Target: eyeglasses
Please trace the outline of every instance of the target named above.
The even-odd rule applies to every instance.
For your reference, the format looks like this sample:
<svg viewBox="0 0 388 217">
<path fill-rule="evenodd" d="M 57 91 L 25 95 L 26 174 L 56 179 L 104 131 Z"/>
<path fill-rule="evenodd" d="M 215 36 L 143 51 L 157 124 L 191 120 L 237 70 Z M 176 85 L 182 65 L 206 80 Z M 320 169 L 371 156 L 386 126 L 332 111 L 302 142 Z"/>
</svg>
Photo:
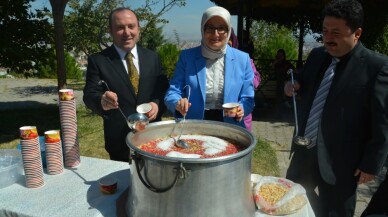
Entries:
<svg viewBox="0 0 388 217">
<path fill-rule="evenodd" d="M 211 25 L 205 25 L 204 28 L 204 32 L 207 33 L 211 34 L 215 32 L 216 29 L 218 33 L 219 34 L 223 34 L 229 31 L 229 29 L 227 27 L 223 26 L 215 27 Z"/>
</svg>

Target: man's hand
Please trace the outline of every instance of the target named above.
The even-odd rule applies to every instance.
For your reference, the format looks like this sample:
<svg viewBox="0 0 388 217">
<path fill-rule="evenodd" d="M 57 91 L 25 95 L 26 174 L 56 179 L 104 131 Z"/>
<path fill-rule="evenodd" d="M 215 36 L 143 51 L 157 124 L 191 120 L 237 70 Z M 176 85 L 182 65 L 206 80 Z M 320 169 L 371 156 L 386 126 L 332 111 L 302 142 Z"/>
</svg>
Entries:
<svg viewBox="0 0 388 217">
<path fill-rule="evenodd" d="M 373 180 L 375 177 L 375 175 L 369 174 L 364 172 L 359 169 L 357 169 L 354 174 L 354 176 L 358 176 L 359 175 L 358 185 L 359 184 L 363 184 Z"/>
<path fill-rule="evenodd" d="M 103 110 L 107 111 L 108 110 L 114 109 L 118 109 L 118 98 L 116 93 L 110 91 L 106 91 L 102 96 L 101 99 L 101 103 Z"/>
<path fill-rule="evenodd" d="M 286 83 L 284 87 L 284 93 L 285 95 L 290 97 L 292 96 L 294 91 L 296 92 L 297 91 L 300 89 L 300 84 L 296 81 L 295 81 L 293 86 L 291 81 L 289 81 L 287 82 Z M 296 96 L 296 93 L 295 94 Z"/>
<path fill-rule="evenodd" d="M 158 114 L 158 106 L 157 104 L 153 102 L 149 102 L 149 104 L 150 104 L 152 108 L 151 109 L 147 114 L 147 116 L 151 122 L 152 121 L 155 120 Z"/>
</svg>

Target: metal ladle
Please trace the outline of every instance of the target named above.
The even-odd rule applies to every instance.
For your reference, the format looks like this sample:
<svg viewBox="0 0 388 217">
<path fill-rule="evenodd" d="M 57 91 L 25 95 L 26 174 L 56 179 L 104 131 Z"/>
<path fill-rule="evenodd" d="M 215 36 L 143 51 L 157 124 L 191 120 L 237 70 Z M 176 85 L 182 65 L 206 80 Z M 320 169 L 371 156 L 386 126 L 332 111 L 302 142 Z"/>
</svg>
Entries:
<svg viewBox="0 0 388 217">
<path fill-rule="evenodd" d="M 293 100 L 293 104 L 295 121 L 295 135 L 293 139 L 293 142 L 298 145 L 305 146 L 307 146 L 311 144 L 311 140 L 309 138 L 297 135 L 299 134 L 298 120 L 297 115 L 297 107 L 295 93 L 294 89 L 293 88 L 292 96 Z M 294 70 L 290 69 L 286 72 L 291 75 L 291 80 L 292 86 L 294 86 L 294 82 L 293 71 Z"/>
<path fill-rule="evenodd" d="M 149 120 L 146 115 L 138 113 L 134 113 L 134 114 L 128 116 L 128 119 L 120 107 L 118 105 L 118 108 L 122 116 L 124 117 L 125 121 L 130 129 L 137 131 L 141 131 L 142 130 L 148 125 L 149 121 Z M 106 89 L 109 91 L 111 91 L 108 85 L 104 80 L 101 80 L 97 83 L 100 85 L 105 85 Z"/>
<path fill-rule="evenodd" d="M 183 116 L 183 120 L 179 123 L 181 123 L 181 129 L 179 137 L 178 137 L 176 141 L 175 138 L 172 137 L 176 146 L 183 148 L 185 148 L 185 149 L 190 147 L 185 141 L 180 139 L 181 138 L 184 126 L 186 114 L 184 115 Z M 188 87 L 188 94 L 187 101 L 189 102 L 191 91 L 191 89 L 189 85 L 187 85 L 182 89 L 186 89 L 184 88 Z"/>
</svg>

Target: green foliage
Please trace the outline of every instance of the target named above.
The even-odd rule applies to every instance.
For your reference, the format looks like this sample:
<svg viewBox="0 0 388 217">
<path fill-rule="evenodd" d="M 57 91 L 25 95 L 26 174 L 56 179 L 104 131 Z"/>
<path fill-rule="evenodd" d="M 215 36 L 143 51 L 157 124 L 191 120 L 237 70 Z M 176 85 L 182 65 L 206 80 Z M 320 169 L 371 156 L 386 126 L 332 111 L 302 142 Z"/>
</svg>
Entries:
<svg viewBox="0 0 388 217">
<path fill-rule="evenodd" d="M 51 55 L 44 60 L 38 63 L 36 69 L 37 67 L 37 76 L 40 78 L 57 78 L 57 66 L 54 47 L 50 49 L 50 51 Z M 81 79 L 82 77 L 82 72 L 79 68 L 75 59 L 70 53 L 66 52 L 65 53 L 65 64 L 66 68 L 67 78 L 72 79 Z"/>
<path fill-rule="evenodd" d="M 163 27 L 156 27 L 155 24 L 151 24 L 148 26 L 154 30 L 152 31 L 151 31 L 146 34 L 143 34 L 142 32 L 142 36 L 139 43 L 143 46 L 149 49 L 154 50 L 155 50 L 164 43 L 166 42 L 163 35 Z"/>
<path fill-rule="evenodd" d="M 108 18 L 110 13 L 114 8 L 121 7 L 128 7 L 134 10 L 139 19 L 141 27 L 141 39 L 140 44 L 150 49 L 154 50 L 164 42 L 162 31 L 162 27 L 158 27 L 158 24 L 165 24 L 169 21 L 159 18 L 165 13 L 175 6 L 185 6 L 185 0 L 170 0 L 166 1 L 158 0 L 154 1 L 146 0 L 140 8 L 134 9 L 131 7 L 124 4 L 126 0 L 112 0 L 108 1 L 86 0 L 82 1 L 74 0 L 70 0 L 68 4 L 69 8 L 65 17 L 64 16 L 65 39 L 65 47 L 69 50 L 73 50 L 77 53 L 82 52 L 89 56 L 90 54 L 98 52 L 104 48 L 110 46 L 111 38 L 109 34 L 108 23 Z M 156 8 L 159 10 L 156 13 Z"/>
<path fill-rule="evenodd" d="M 387 54 L 388 46 L 386 42 L 388 33 L 387 34 L 388 12 L 386 9 L 388 8 L 388 0 L 360 0 L 363 6 L 365 16 L 363 30 L 361 40 L 364 45 L 369 48 L 375 49 L 380 52 Z"/>
<path fill-rule="evenodd" d="M 254 21 L 250 30 L 251 37 L 254 42 L 255 49 L 254 52 L 254 58 L 258 59 L 257 66 L 261 69 L 262 73 L 270 73 L 272 61 L 275 57 L 276 53 L 278 49 L 284 49 L 286 53 L 286 58 L 289 60 L 293 60 L 297 59 L 298 51 L 298 43 L 291 30 L 283 26 L 276 24 L 268 23 L 264 21 Z"/>
<path fill-rule="evenodd" d="M 99 52 L 103 46 L 107 47 L 110 40 L 108 26 L 108 18 L 111 10 L 124 5 L 124 0 L 119 0 L 103 1 L 97 4 L 97 0 L 88 0 L 82 1 L 74 0 L 70 0 L 68 4 L 69 8 L 67 14 L 64 18 L 65 38 L 65 46 L 67 50 L 73 50 L 77 53 L 84 52 L 87 56 L 93 53 Z"/>
<path fill-rule="evenodd" d="M 384 29 L 383 28 L 383 33 L 378 37 L 375 43 L 371 48 L 372 49 L 376 51 L 385 55 L 388 55 L 388 25 L 387 23 Z"/>
<path fill-rule="evenodd" d="M 178 60 L 180 52 L 180 49 L 174 44 L 168 43 L 159 47 L 157 51 L 161 58 L 162 66 L 168 78 L 171 78 L 174 72 L 176 64 Z"/>
<path fill-rule="evenodd" d="M 33 12 L 30 8 L 30 0 L 19 0 L 15 1 L 2 1 L 0 11 L 0 66 L 3 67 L 8 68 L 13 72 L 21 74 L 34 72 L 34 64 L 47 55 L 45 46 L 53 41 L 51 36 L 52 27 L 49 23 L 43 12 L 48 10 L 44 8 L 42 11 L 37 11 Z"/>
</svg>

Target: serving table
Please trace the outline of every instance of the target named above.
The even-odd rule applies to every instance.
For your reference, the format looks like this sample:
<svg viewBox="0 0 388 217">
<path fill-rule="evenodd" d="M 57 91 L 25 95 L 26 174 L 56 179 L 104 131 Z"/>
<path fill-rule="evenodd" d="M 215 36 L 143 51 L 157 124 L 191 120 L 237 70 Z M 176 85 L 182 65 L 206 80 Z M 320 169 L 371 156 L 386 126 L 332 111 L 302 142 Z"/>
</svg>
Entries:
<svg viewBox="0 0 388 217">
<path fill-rule="evenodd" d="M 52 217 L 75 216 L 80 217 L 117 216 L 123 216 L 124 206 L 131 177 L 130 165 L 127 163 L 81 156 L 81 164 L 75 168 L 65 168 L 63 173 L 58 175 L 52 175 L 44 174 L 45 185 L 39 188 L 26 188 L 24 179 L 12 185 L 0 190 L 0 216 L 27 217 Z M 118 181 L 117 193 L 110 195 L 105 195 L 100 192 L 98 180 L 107 175 L 115 177 Z M 309 203 L 298 212 L 288 217 L 313 217 L 315 216 Z M 267 215 L 257 210 L 254 217 L 262 217 Z"/>
<path fill-rule="evenodd" d="M 116 201 L 122 192 L 128 187 L 130 178 L 130 172 L 128 163 L 114 161 L 87 157 L 81 157 L 81 164 L 75 168 L 65 168 L 63 173 L 56 175 L 49 175 L 45 173 L 44 178 L 45 183 L 42 187 L 34 189 L 25 187 L 25 180 L 23 179 L 16 183 L 0 190 L 0 216 L 13 216 L 28 217 L 35 216 L 43 217 L 47 216 L 54 217 L 75 216 L 79 217 L 84 216 L 116 216 Z M 98 180 L 107 175 L 114 176 L 118 181 L 117 193 L 110 195 L 105 195 L 100 192 Z"/>
</svg>

